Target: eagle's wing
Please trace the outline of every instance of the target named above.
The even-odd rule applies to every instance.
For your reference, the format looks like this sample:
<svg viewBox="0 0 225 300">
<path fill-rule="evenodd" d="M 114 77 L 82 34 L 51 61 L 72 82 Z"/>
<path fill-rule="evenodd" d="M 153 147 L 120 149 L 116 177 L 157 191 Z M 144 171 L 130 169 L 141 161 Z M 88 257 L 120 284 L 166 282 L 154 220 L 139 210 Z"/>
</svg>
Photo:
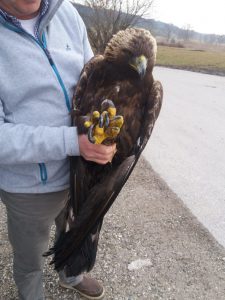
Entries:
<svg viewBox="0 0 225 300">
<path fill-rule="evenodd" d="M 94 70 L 96 69 L 96 65 L 97 65 L 105 58 L 101 55 L 97 55 L 93 57 L 86 63 L 81 72 L 80 78 L 77 84 L 73 98 L 73 108 L 76 109 L 77 105 L 78 107 L 82 99 L 88 85 L 89 80 L 90 80 Z"/>
<path fill-rule="evenodd" d="M 58 241 L 52 250 L 54 257 L 53 261 L 56 269 L 59 269 L 66 265 L 69 266 L 71 276 L 72 275 L 77 275 L 82 270 L 90 270 L 93 265 L 93 260 L 95 260 L 95 255 L 90 256 L 90 249 L 87 249 L 87 239 L 89 239 L 88 243 L 90 243 L 90 234 L 102 220 L 104 216 L 116 198 L 129 177 L 141 154 L 150 136 L 161 108 L 162 103 L 163 91 L 161 83 L 156 80 L 153 84 L 144 112 L 144 123 L 141 129 L 139 141 L 137 143 L 136 150 L 134 154 L 128 157 L 119 165 L 111 169 L 109 173 L 105 175 L 101 182 L 95 184 L 93 188 L 88 193 L 88 197 L 78 211 L 78 214 L 71 230 L 65 233 L 62 240 Z M 81 258 L 80 249 L 83 249 L 83 253 L 86 252 L 87 259 Z M 80 176 L 79 164 L 75 176 L 75 185 L 76 183 L 76 175 Z M 77 186 L 78 189 L 82 195 L 82 187 Z M 82 259 L 85 265 L 81 266 L 79 263 Z M 78 185 L 83 182 L 84 177 L 81 181 L 79 177 Z M 81 162 L 80 167 L 83 168 L 83 163 L 79 160 L 78 163 Z"/>
<path fill-rule="evenodd" d="M 146 102 L 146 107 L 144 119 L 144 123 L 141 130 L 140 139 L 140 151 L 142 152 L 148 141 L 150 137 L 156 121 L 159 115 L 161 109 L 163 97 L 163 89 L 162 85 L 160 81 L 154 81 L 151 90 L 149 97 L 149 101 Z"/>
<path fill-rule="evenodd" d="M 83 127 L 83 119 L 78 117 L 81 115 L 79 109 L 80 104 L 83 100 L 83 98 L 88 86 L 89 80 L 91 80 L 94 70 L 96 70 L 96 66 L 104 60 L 103 55 L 96 55 L 90 59 L 84 66 L 81 72 L 79 80 L 76 86 L 75 92 L 73 96 L 73 110 L 71 114 L 72 118 L 73 126 L 78 126 L 79 134 L 86 133 L 82 131 Z M 77 214 L 79 203 L 83 203 L 85 197 L 85 193 L 84 186 L 80 184 L 84 181 L 87 174 L 83 165 L 82 170 L 79 175 L 80 176 L 79 181 L 76 177 L 76 170 L 79 168 L 78 163 L 81 167 L 80 158 L 73 155 L 70 159 L 70 197 L 68 205 L 68 209 L 69 211 L 69 206 L 73 208 L 73 213 Z"/>
</svg>

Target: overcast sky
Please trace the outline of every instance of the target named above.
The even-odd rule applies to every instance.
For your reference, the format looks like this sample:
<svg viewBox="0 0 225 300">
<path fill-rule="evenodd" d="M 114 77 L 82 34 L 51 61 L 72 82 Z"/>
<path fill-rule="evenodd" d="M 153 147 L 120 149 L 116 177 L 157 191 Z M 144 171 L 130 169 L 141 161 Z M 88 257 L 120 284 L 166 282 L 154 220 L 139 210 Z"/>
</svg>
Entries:
<svg viewBox="0 0 225 300">
<path fill-rule="evenodd" d="M 176 25 L 182 27 L 187 24 L 190 24 L 192 29 L 198 32 L 205 33 L 225 34 L 225 0 L 155 0 L 154 8 L 152 14 L 151 12 L 151 17 L 158 20 Z"/>
<path fill-rule="evenodd" d="M 190 25 L 192 29 L 198 32 L 205 33 L 210 33 L 221 34 L 225 35 L 225 0 L 154 0 L 154 6 L 152 11 L 150 17 L 167 23 L 171 23 L 179 27 L 183 27 L 188 24 Z M 82 3 L 85 2 L 81 0 L 76 1 L 75 2 Z"/>
</svg>

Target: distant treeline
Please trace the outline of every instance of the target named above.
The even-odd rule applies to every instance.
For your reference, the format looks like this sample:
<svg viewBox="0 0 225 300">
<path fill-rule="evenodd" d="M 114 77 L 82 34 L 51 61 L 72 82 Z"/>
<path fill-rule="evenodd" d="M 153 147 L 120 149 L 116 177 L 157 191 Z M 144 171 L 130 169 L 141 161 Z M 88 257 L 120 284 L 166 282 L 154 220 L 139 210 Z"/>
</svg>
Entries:
<svg viewBox="0 0 225 300">
<path fill-rule="evenodd" d="M 165 23 L 160 21 L 157 21 L 153 19 L 147 19 L 140 17 L 136 22 L 135 26 L 144 28 L 150 30 L 155 37 L 164 39 L 166 42 L 173 43 L 177 43 L 180 41 L 197 41 L 202 43 L 215 44 L 225 44 L 225 35 L 207 34 L 200 33 L 192 30 L 190 25 L 186 25 L 184 28 L 180 28 L 172 24 Z M 80 4 L 73 3 L 84 20 L 84 21 L 88 23 L 88 18 L 93 12 L 91 8 Z"/>
</svg>

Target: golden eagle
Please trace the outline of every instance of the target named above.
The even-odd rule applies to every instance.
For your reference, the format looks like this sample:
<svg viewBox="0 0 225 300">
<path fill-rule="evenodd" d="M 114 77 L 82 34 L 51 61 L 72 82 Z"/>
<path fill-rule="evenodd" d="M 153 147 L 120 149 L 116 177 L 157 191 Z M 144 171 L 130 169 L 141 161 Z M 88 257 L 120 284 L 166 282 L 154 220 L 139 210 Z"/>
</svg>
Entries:
<svg viewBox="0 0 225 300">
<path fill-rule="evenodd" d="M 54 254 L 53 262 L 57 270 L 64 268 L 68 276 L 77 275 L 84 271 L 90 271 L 94 264 L 97 250 L 98 240 L 103 218 L 127 180 L 148 140 L 160 111 L 162 102 L 163 90 L 160 82 L 154 80 L 152 72 L 156 57 L 156 42 L 148 30 L 133 28 L 129 28 L 114 35 L 107 45 L 104 54 L 94 56 L 84 67 L 75 91 L 73 102 L 74 107 L 73 120 L 73 125 L 77 126 L 79 135 L 88 131 L 89 137 L 92 142 L 98 142 L 98 128 L 107 133 L 100 141 L 106 144 L 117 142 L 117 151 L 111 163 L 100 165 L 86 160 L 81 157 L 71 157 L 71 191 L 65 219 L 69 226 L 61 235 L 47 255 Z"/>
</svg>

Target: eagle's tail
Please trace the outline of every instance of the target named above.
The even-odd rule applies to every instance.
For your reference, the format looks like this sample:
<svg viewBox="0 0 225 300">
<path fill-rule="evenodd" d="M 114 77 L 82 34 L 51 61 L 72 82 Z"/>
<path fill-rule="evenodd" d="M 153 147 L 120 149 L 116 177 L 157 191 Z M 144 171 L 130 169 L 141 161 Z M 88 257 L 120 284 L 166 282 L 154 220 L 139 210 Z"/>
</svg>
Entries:
<svg viewBox="0 0 225 300">
<path fill-rule="evenodd" d="M 79 210 L 79 212 L 73 224 L 71 229 L 67 232 L 62 233 L 60 237 L 55 244 L 45 255 L 46 256 L 54 254 L 51 264 L 54 264 L 56 270 L 60 270 L 64 268 L 68 269 L 70 274 L 75 276 L 81 273 L 80 271 L 90 271 L 94 264 L 97 250 L 99 234 L 104 216 L 111 206 L 127 180 L 133 169 L 137 161 L 137 157 L 133 155 L 129 157 L 105 176 L 104 180 L 93 187 L 89 193 L 88 197 Z"/>
</svg>

